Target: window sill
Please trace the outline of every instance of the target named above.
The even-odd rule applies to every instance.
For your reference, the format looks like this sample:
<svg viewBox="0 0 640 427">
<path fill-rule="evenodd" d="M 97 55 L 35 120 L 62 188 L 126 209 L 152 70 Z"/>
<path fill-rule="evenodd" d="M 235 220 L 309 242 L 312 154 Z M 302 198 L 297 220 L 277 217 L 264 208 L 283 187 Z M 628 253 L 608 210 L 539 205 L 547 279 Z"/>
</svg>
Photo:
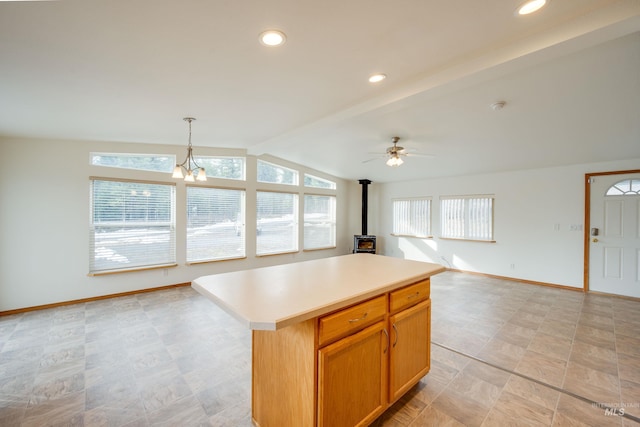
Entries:
<svg viewBox="0 0 640 427">
<path fill-rule="evenodd" d="M 237 260 L 242 260 L 248 258 L 245 256 L 240 256 L 238 257 L 234 257 L 215 259 L 206 260 L 202 260 L 186 262 L 185 265 L 189 266 L 203 264 L 218 262 L 230 261 Z"/>
<path fill-rule="evenodd" d="M 256 254 L 256 257 L 264 257 L 280 255 L 293 254 L 297 253 L 300 251 L 298 250 L 291 250 L 293 251 L 277 252 L 260 254 Z"/>
<path fill-rule="evenodd" d="M 151 270 L 163 269 L 177 267 L 178 265 L 176 262 L 171 264 L 160 265 L 154 266 L 146 266 L 126 269 L 108 270 L 89 272 L 87 276 L 91 277 L 123 273 L 136 272 Z"/>
<path fill-rule="evenodd" d="M 336 246 L 326 246 L 328 247 L 311 248 L 307 249 L 303 249 L 303 252 L 310 252 L 322 250 L 336 249 L 338 247 Z"/>
<path fill-rule="evenodd" d="M 447 240 L 464 241 L 471 242 L 490 243 L 496 243 L 496 241 L 494 240 L 487 240 L 475 239 L 459 238 L 443 237 L 439 237 L 439 239 L 443 240 Z"/>
</svg>

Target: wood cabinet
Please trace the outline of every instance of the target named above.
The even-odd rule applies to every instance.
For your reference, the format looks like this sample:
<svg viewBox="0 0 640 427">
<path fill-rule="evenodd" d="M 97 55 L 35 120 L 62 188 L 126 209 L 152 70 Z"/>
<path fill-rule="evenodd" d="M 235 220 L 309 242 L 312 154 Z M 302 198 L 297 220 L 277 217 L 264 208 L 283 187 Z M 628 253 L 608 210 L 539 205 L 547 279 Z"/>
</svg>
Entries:
<svg viewBox="0 0 640 427">
<path fill-rule="evenodd" d="M 384 332 L 386 325 L 383 320 L 374 325 L 325 347 L 319 350 L 318 373 L 319 378 L 318 397 L 318 426 L 325 427 L 367 425 L 374 421 L 387 407 L 387 353 L 389 343 Z"/>
<path fill-rule="evenodd" d="M 390 317 L 389 322 L 391 326 L 390 337 L 392 341 L 390 352 L 390 368 L 389 383 L 390 401 L 394 402 L 399 398 L 429 372 L 430 366 L 430 329 L 431 301 L 427 300 L 415 306 Z"/>
<path fill-rule="evenodd" d="M 253 330 L 253 362 L 252 403 L 254 424 L 261 427 L 284 426 L 352 427 L 369 425 L 392 404 L 428 373 L 430 366 L 430 325 L 431 307 L 429 278 L 325 315 L 275 331 Z"/>
</svg>

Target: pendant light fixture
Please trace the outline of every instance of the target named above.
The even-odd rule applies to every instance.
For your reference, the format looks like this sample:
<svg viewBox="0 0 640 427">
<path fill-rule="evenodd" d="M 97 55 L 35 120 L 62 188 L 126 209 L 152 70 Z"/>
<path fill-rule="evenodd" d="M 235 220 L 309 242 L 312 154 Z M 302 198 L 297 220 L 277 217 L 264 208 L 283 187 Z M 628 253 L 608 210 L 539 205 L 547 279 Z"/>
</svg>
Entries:
<svg viewBox="0 0 640 427">
<path fill-rule="evenodd" d="M 197 119 L 190 117 L 182 118 L 189 123 L 189 128 L 188 147 L 187 156 L 183 162 L 175 166 L 172 177 L 175 178 L 184 178 L 184 181 L 189 182 L 194 182 L 194 178 L 200 181 L 207 181 L 205 170 L 204 168 L 198 165 L 193 157 L 191 138 L 191 122 Z M 193 175 L 197 169 L 197 178 Z"/>
</svg>

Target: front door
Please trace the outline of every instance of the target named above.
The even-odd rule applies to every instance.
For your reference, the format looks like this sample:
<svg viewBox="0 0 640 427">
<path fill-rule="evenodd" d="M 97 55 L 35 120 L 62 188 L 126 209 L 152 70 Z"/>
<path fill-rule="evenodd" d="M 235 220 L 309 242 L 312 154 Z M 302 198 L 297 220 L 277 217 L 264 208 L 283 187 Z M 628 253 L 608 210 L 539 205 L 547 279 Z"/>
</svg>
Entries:
<svg viewBox="0 0 640 427">
<path fill-rule="evenodd" d="M 589 290 L 620 295 L 640 298 L 640 173 L 628 173 L 630 174 L 598 175 L 591 177 L 590 187 L 589 238 Z"/>
</svg>

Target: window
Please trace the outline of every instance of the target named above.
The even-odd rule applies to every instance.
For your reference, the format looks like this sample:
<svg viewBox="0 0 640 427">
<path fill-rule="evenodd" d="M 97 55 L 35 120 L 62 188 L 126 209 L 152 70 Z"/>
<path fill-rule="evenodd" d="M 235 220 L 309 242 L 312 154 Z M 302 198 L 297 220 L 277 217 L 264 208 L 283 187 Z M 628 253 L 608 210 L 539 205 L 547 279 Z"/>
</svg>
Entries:
<svg viewBox="0 0 640 427">
<path fill-rule="evenodd" d="M 175 186 L 170 184 L 112 180 L 91 178 L 90 254 L 90 274 L 97 274 L 106 272 L 172 265 L 176 264 L 175 245 Z"/>
<path fill-rule="evenodd" d="M 309 174 L 304 174 L 304 186 L 309 187 L 319 188 L 332 189 L 336 189 L 336 183 L 332 181 L 317 177 Z"/>
<path fill-rule="evenodd" d="M 298 250 L 298 234 L 297 232 L 298 222 L 297 218 L 298 206 L 297 194 L 257 191 L 257 242 L 256 251 L 257 255 L 264 255 L 287 252 L 293 252 Z"/>
<path fill-rule="evenodd" d="M 298 185 L 298 171 L 260 160 L 257 160 L 257 182 L 282 184 L 293 185 Z"/>
<path fill-rule="evenodd" d="M 175 155 L 134 154 L 110 153 L 91 153 L 91 164 L 94 165 L 118 168 L 171 173 L 176 163 Z"/>
<path fill-rule="evenodd" d="M 245 257 L 245 236 L 244 219 L 245 191 L 241 190 L 187 186 L 187 262 L 200 262 Z"/>
<path fill-rule="evenodd" d="M 424 237 L 432 237 L 431 226 L 431 198 L 413 198 L 411 199 L 401 199 L 393 200 L 393 230 L 391 234 L 401 236 Z"/>
<path fill-rule="evenodd" d="M 336 243 L 336 196 L 304 195 L 304 248 L 305 250 L 335 247 Z"/>
<path fill-rule="evenodd" d="M 609 188 L 606 194 L 607 196 L 628 195 L 640 195 L 640 180 L 636 179 L 630 179 L 628 180 L 620 181 Z"/>
<path fill-rule="evenodd" d="M 440 203 L 441 231 L 441 237 L 446 238 L 487 241 L 493 241 L 493 214 L 494 196 L 490 195 L 482 195 L 478 196 L 447 196 L 441 197 Z"/>
<path fill-rule="evenodd" d="M 245 166 L 246 162 L 244 157 L 224 157 L 220 156 L 216 157 L 211 157 L 199 156 L 194 158 L 198 165 L 205 168 L 206 174 L 208 178 L 219 178 L 239 180 L 245 180 Z"/>
</svg>

